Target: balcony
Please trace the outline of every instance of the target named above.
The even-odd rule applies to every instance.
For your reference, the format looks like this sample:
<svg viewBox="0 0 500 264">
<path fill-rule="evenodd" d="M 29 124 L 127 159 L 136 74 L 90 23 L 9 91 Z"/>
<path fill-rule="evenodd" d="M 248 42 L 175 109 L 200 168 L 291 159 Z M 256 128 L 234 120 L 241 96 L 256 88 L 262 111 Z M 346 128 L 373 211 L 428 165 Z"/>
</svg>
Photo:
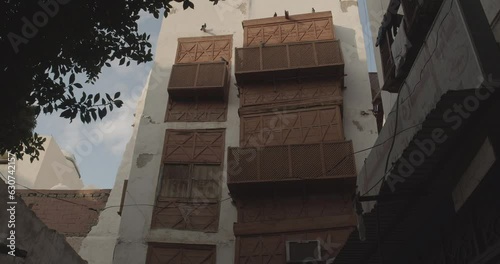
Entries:
<svg viewBox="0 0 500 264">
<path fill-rule="evenodd" d="M 352 141 L 342 141 L 340 142 L 294 145 L 289 145 L 261 147 L 229 148 L 228 159 L 228 183 L 229 189 L 233 192 L 243 185 L 246 187 L 250 184 L 261 184 L 277 182 L 297 182 L 301 184 L 305 181 L 311 182 L 315 181 L 321 183 L 330 180 L 350 178 L 355 180 L 356 175 L 355 158 L 354 160 Z"/>
<path fill-rule="evenodd" d="M 344 62 L 339 41 L 332 41 L 321 41 L 294 43 L 254 47 L 236 48 L 236 66 L 235 73 L 237 81 L 240 83 L 253 80 L 269 80 L 275 78 L 287 78 L 301 76 L 305 77 L 310 76 L 315 76 L 334 75 L 343 76 L 344 70 Z"/>
<path fill-rule="evenodd" d="M 399 25 L 398 34 L 393 35 L 390 25 L 382 26 L 382 33 L 379 40 L 382 70 L 384 77 L 384 83 L 382 90 L 390 92 L 397 93 L 403 82 L 406 78 L 418 54 L 442 4 L 444 0 L 425 0 L 419 5 L 418 1 L 410 0 L 401 0 L 401 6 L 405 15 L 404 22 Z M 397 57 L 401 62 L 396 62 L 395 57 L 392 53 L 394 43 L 409 43 L 408 49 L 403 52 L 397 52 Z M 385 16 L 391 16 L 389 8 Z M 395 19 L 394 13 L 388 21 Z M 390 2 L 389 7 L 393 4 Z"/>
<path fill-rule="evenodd" d="M 196 63 L 174 64 L 172 68 L 168 89 L 169 95 L 176 98 L 199 96 L 204 96 L 214 98 L 226 98 L 228 93 L 229 85 L 229 68 L 226 62 L 209 62 L 207 63 Z"/>
</svg>

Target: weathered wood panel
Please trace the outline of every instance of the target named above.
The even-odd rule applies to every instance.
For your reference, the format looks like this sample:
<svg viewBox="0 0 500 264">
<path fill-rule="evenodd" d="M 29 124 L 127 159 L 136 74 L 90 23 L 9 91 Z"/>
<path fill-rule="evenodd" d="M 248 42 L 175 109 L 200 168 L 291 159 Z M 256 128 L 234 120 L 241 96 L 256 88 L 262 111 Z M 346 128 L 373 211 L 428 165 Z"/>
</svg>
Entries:
<svg viewBox="0 0 500 264">
<path fill-rule="evenodd" d="M 219 214 L 219 204 L 216 200 L 209 202 L 204 199 L 200 199 L 200 201 L 180 201 L 173 199 L 166 199 L 157 201 L 153 213 L 151 228 L 154 229 L 171 229 L 188 230 L 210 232 L 215 232 L 218 230 Z"/>
<path fill-rule="evenodd" d="M 221 99 L 221 100 L 205 98 L 193 97 L 191 98 L 186 98 L 173 100 L 169 100 L 166 113 L 165 122 L 222 122 L 226 121 L 227 113 L 227 102 Z"/>
<path fill-rule="evenodd" d="M 323 107 L 304 110 L 285 111 L 281 112 L 255 115 L 246 115 L 241 117 L 240 130 L 240 146 L 245 147 L 268 146 L 295 144 L 310 144 L 314 143 L 340 141 L 344 139 L 341 114 L 339 106 L 335 105 L 327 108 Z"/>
<path fill-rule="evenodd" d="M 153 243 L 149 245 L 148 251 L 147 264 L 216 264 L 216 247 L 212 245 L 201 245 L 179 244 L 167 244 Z"/>
<path fill-rule="evenodd" d="M 281 264 L 286 263 L 286 241 L 320 240 L 322 260 L 325 261 L 334 258 L 338 253 L 344 244 L 350 234 L 354 230 L 354 226 L 349 228 L 334 229 L 292 233 L 283 233 L 254 236 L 240 236 L 237 240 L 237 255 L 235 259 L 235 264 L 245 264 L 249 263 L 256 264 Z"/>
<path fill-rule="evenodd" d="M 334 30 L 331 12 L 320 12 L 308 14 L 291 16 L 289 20 L 284 17 L 277 17 L 244 21 L 244 47 L 254 46 L 258 46 L 262 43 L 267 44 L 280 44 L 284 43 L 308 41 L 323 40 L 330 40 L 334 39 Z"/>
<path fill-rule="evenodd" d="M 163 156 L 163 161 L 166 163 L 206 163 L 219 164 L 223 162 L 224 154 L 224 130 L 216 129 L 209 129 L 205 130 L 167 130 L 166 132 Z"/>
<path fill-rule="evenodd" d="M 205 62 L 220 61 L 223 59 L 227 61 L 231 61 L 232 53 L 232 35 L 227 35 L 223 36 L 217 36 L 186 38 L 179 38 L 176 58 L 175 63 L 181 63 Z"/>
<path fill-rule="evenodd" d="M 311 78 L 296 80 L 284 80 L 270 81 L 258 83 L 249 83 L 244 85 L 240 90 L 240 106 L 245 107 L 256 106 L 269 104 L 273 104 L 273 106 L 312 102 L 335 101 L 342 102 L 342 80 L 322 77 L 324 78 Z"/>
<path fill-rule="evenodd" d="M 164 164 L 164 173 L 159 195 L 160 198 L 176 198 L 205 199 L 217 199 L 220 195 L 220 186 L 222 170 L 221 165 L 205 164 Z"/>
<path fill-rule="evenodd" d="M 289 194 L 289 195 L 280 194 L 278 198 L 255 196 L 250 199 L 246 199 L 239 201 L 238 212 L 238 223 L 247 223 L 258 222 L 275 221 L 291 219 L 318 218 L 318 217 L 335 216 L 348 215 L 353 213 L 352 199 L 351 195 L 353 190 L 335 190 L 335 192 L 324 194 L 311 194 L 305 197 L 303 196 Z"/>
</svg>

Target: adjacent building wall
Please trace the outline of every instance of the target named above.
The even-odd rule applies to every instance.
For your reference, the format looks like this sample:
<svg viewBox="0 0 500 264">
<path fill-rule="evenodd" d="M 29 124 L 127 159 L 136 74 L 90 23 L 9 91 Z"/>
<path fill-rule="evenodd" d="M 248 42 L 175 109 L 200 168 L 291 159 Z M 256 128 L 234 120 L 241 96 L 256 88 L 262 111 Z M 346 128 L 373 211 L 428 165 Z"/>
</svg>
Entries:
<svg viewBox="0 0 500 264">
<path fill-rule="evenodd" d="M 18 185 L 17 188 L 24 189 L 26 187 L 32 189 L 50 189 L 54 187 L 61 189 L 69 189 L 73 190 L 82 189 L 84 186 L 77 167 L 75 163 L 71 161 L 71 157 L 67 157 L 63 152 L 53 137 L 49 136 L 44 136 L 46 140 L 43 145 L 45 150 L 40 152 L 39 160 L 30 161 L 29 157 L 25 157 L 21 160 L 16 160 L 16 176 Z M 1 166 L 6 166 L 2 164 Z"/>
<path fill-rule="evenodd" d="M 22 200 L 18 198 L 15 207 L 15 229 L 10 229 L 8 226 L 10 215 L 6 210 L 12 206 L 7 204 L 9 194 L 7 191 L 7 185 L 2 181 L 0 181 L 0 218 L 0 243 L 5 244 L 11 243 L 7 239 L 10 234 L 11 230 L 15 230 L 15 236 L 16 248 L 24 250 L 28 253 L 25 259 L 0 253 L 0 263 L 5 264 L 41 264 L 57 263 L 74 264 L 88 263 L 82 259 L 67 242 L 64 236 L 49 228 L 39 219 L 35 216 L 34 212 L 29 209 Z"/>
<path fill-rule="evenodd" d="M 108 264 L 113 263 L 114 250 L 117 240 L 121 217 L 118 213 L 123 192 L 124 181 L 129 178 L 130 171 L 132 164 L 133 151 L 134 151 L 139 121 L 142 117 L 147 89 L 144 89 L 142 95 L 138 101 L 135 116 L 133 133 L 125 149 L 120 166 L 119 166 L 114 185 L 106 204 L 106 209 L 100 213 L 98 222 L 83 240 L 81 244 L 79 252 L 80 256 L 92 264 Z M 154 85 L 154 80 L 148 79 L 147 84 Z"/>
</svg>

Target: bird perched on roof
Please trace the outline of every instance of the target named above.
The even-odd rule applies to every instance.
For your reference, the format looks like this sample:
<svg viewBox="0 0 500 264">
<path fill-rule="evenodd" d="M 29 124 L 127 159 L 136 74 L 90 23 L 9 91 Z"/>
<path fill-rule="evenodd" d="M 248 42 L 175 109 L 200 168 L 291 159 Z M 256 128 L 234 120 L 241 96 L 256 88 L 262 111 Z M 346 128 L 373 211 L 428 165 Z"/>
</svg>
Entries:
<svg viewBox="0 0 500 264">
<path fill-rule="evenodd" d="M 277 17 L 277 13 L 275 11 L 274 16 L 275 17 Z"/>
<path fill-rule="evenodd" d="M 288 19 L 289 19 L 289 13 L 286 9 L 285 11 L 285 18 Z"/>
<path fill-rule="evenodd" d="M 206 32 L 206 26 L 207 26 L 205 22 L 201 27 L 201 29 L 200 30 L 204 32 Z"/>
<path fill-rule="evenodd" d="M 313 7 L 312 9 L 312 13 L 315 13 L 315 9 Z"/>
</svg>

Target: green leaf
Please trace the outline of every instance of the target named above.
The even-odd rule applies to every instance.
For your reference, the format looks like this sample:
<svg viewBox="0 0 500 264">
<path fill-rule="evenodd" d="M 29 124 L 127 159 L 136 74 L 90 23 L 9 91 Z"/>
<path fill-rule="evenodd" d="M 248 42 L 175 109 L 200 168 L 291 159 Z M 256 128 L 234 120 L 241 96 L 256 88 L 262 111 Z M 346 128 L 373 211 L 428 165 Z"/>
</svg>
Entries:
<svg viewBox="0 0 500 264">
<path fill-rule="evenodd" d="M 106 116 L 107 112 L 106 108 L 98 108 L 98 113 L 99 117 L 101 120 Z"/>
<path fill-rule="evenodd" d="M 114 99 L 116 99 L 120 96 L 120 92 L 116 92 L 114 96 Z"/>
<path fill-rule="evenodd" d="M 104 64 L 108 67 L 111 67 L 111 64 L 107 62 Z"/>
<path fill-rule="evenodd" d="M 95 111 L 91 111 L 91 114 L 94 121 L 98 120 L 97 119 L 97 115 Z"/>
<path fill-rule="evenodd" d="M 120 59 L 119 65 L 123 65 L 125 61 L 125 57 L 124 57 Z"/>
<path fill-rule="evenodd" d="M 112 100 L 111 96 L 107 93 L 106 94 L 106 98 L 111 101 Z"/>
<path fill-rule="evenodd" d="M 79 83 L 74 83 L 73 85 L 78 88 L 83 88 L 83 86 Z"/>
<path fill-rule="evenodd" d="M 117 107 L 119 108 L 123 105 L 123 101 L 119 100 L 115 100 L 114 102 Z"/>
<path fill-rule="evenodd" d="M 99 100 L 100 98 L 100 94 L 96 94 L 94 98 L 94 104 L 96 104 Z"/>
<path fill-rule="evenodd" d="M 73 84 L 75 80 L 75 75 L 73 72 L 70 76 L 69 81 L 70 84 Z"/>
</svg>

